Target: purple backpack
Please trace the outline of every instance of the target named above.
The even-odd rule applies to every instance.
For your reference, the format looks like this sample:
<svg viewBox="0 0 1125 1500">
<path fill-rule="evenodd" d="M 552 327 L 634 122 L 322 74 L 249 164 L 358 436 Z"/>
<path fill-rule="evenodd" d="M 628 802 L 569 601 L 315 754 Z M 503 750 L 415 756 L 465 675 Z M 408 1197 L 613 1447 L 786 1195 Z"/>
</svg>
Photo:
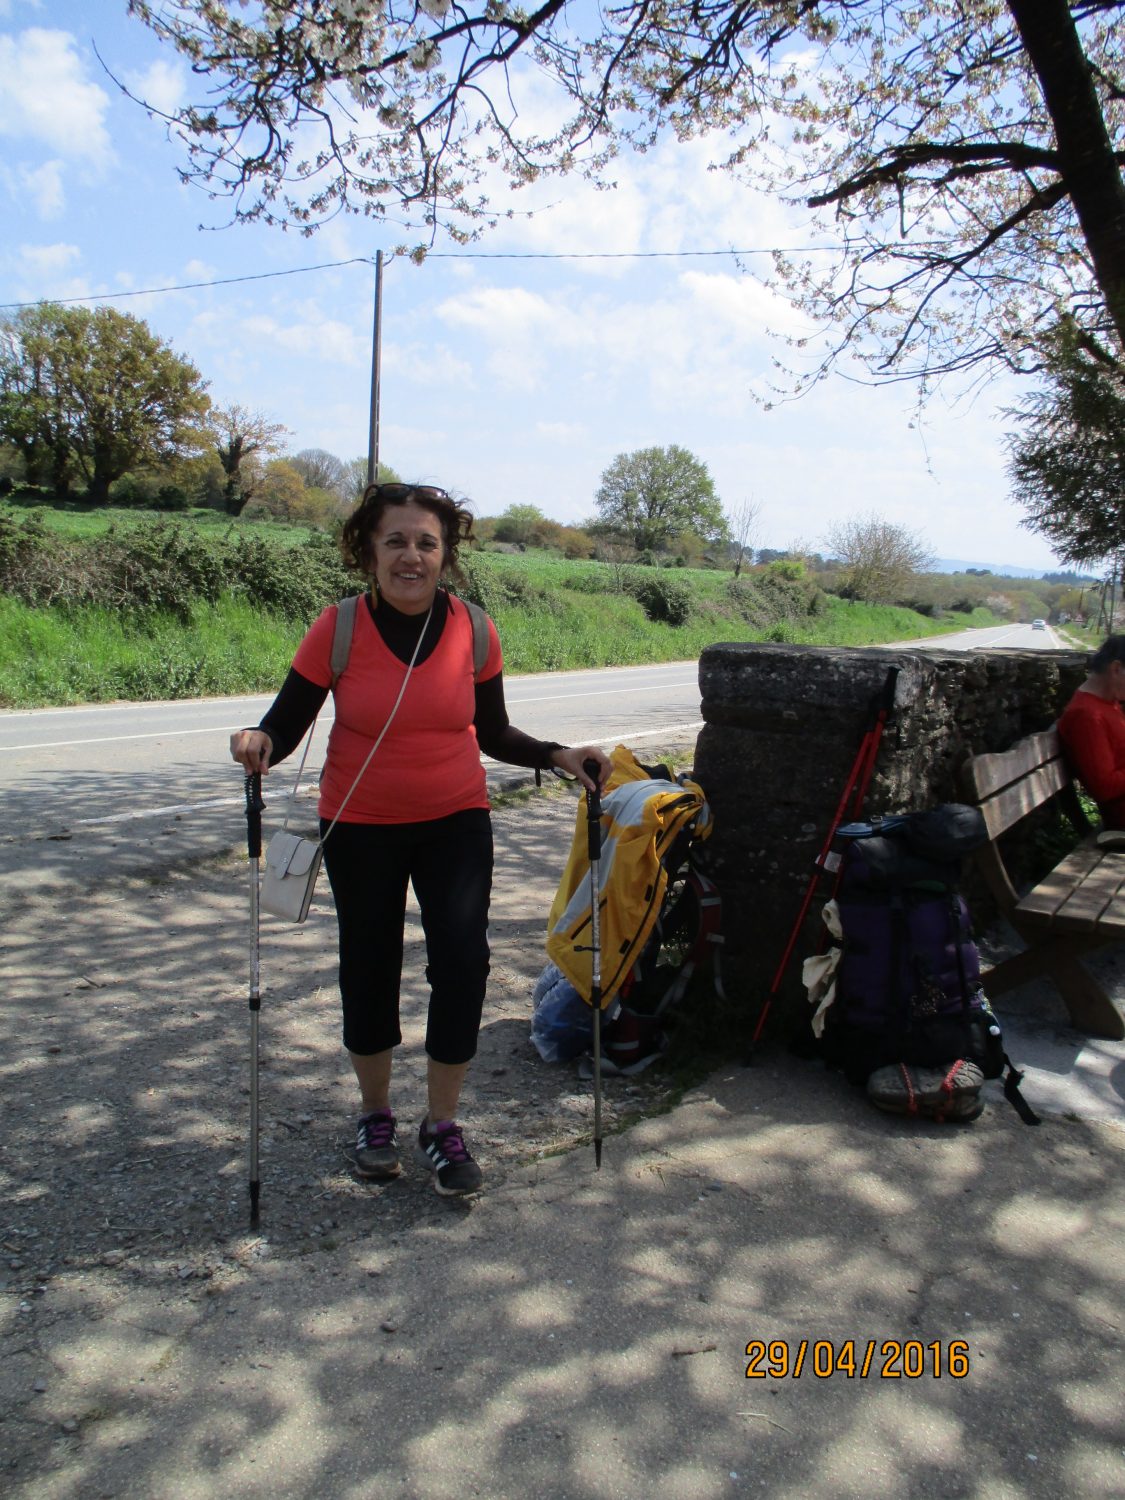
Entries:
<svg viewBox="0 0 1125 1500">
<path fill-rule="evenodd" d="M 1004 1062 L 999 1030 L 980 985 L 980 963 L 967 907 L 958 890 L 962 856 L 986 837 L 978 811 L 949 803 L 933 812 L 841 827 L 836 840 L 839 876 L 836 894 L 843 936 L 836 1000 L 827 1016 L 825 1051 L 856 1083 L 890 1062 L 934 1067 L 961 1056 L 975 1062 L 989 1078 L 999 1076 Z"/>
<path fill-rule="evenodd" d="M 970 914 L 959 889 L 963 858 L 988 837 L 980 810 L 959 804 L 945 804 L 931 811 L 842 826 L 838 831 L 831 866 L 839 872 L 836 894 L 843 937 L 834 1002 L 826 1014 L 824 1056 L 854 1083 L 863 1084 L 872 1072 L 892 1064 L 943 1068 L 960 1059 L 974 1063 L 987 1079 L 1005 1076 L 1004 1093 L 1026 1124 L 1040 1123 L 1018 1090 L 1022 1077 L 1005 1054 L 1000 1026 L 981 987 L 979 953 L 972 939 Z"/>
</svg>

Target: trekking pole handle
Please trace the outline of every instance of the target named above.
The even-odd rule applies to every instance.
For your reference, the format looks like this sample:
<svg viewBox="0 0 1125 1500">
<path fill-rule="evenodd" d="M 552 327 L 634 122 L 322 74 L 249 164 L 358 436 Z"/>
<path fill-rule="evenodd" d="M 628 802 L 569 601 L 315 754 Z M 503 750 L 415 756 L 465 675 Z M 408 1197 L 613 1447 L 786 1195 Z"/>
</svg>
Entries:
<svg viewBox="0 0 1125 1500">
<path fill-rule="evenodd" d="M 589 860 L 592 862 L 600 858 L 601 846 L 601 802 L 598 784 L 601 769 L 597 761 L 591 758 L 583 762 L 583 769 L 594 783 L 594 791 L 586 791 L 587 805 L 588 843 Z"/>
<path fill-rule="evenodd" d="M 261 775 L 259 771 L 246 775 L 245 787 L 248 845 L 248 858 L 255 859 L 260 858 L 262 845 L 262 825 L 261 814 L 265 807 L 261 791 Z"/>
</svg>

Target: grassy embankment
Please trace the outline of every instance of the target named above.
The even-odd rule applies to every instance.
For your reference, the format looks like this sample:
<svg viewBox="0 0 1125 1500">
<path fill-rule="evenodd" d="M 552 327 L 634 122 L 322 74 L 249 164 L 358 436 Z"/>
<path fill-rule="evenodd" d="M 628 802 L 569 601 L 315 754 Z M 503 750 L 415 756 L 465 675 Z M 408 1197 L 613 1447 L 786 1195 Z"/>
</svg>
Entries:
<svg viewBox="0 0 1125 1500">
<path fill-rule="evenodd" d="M 711 570 L 630 568 L 537 555 L 472 554 L 470 591 L 494 615 L 504 646 L 509 673 L 691 659 L 716 641 L 773 640 L 826 645 L 865 645 L 942 633 L 993 620 L 985 611 L 933 620 L 906 609 L 855 604 L 822 594 L 806 583 L 748 577 L 736 585 L 729 574 Z M 244 583 L 214 599 L 188 598 L 178 612 L 65 604 L 33 605 L 0 593 L 0 703 L 8 707 L 203 696 L 272 690 L 279 684 L 315 606 L 299 617 L 261 606 Z M 261 541 L 274 552 L 302 547 L 309 535 L 300 528 L 232 521 L 213 512 L 193 512 L 177 521 L 218 553 L 241 540 Z M 36 513 L 50 532 L 93 549 L 113 524 L 118 536 L 151 518 L 131 512 L 84 512 L 40 509 Z M 647 582 L 657 589 L 655 604 L 628 591 Z M 683 623 L 650 618 L 664 609 Z"/>
</svg>

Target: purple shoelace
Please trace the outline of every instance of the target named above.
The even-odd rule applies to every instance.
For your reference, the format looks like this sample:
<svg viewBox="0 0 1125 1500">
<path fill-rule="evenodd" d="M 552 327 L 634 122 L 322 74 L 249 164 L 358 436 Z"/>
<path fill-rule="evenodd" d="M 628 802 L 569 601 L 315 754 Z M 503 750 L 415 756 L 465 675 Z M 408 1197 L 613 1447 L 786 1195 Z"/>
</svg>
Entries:
<svg viewBox="0 0 1125 1500">
<path fill-rule="evenodd" d="M 377 1150 L 392 1145 L 395 1133 L 395 1116 L 390 1110 L 373 1112 L 360 1118 L 357 1132 L 359 1149 Z"/>
<path fill-rule="evenodd" d="M 461 1127 L 453 1122 L 438 1122 L 430 1133 L 432 1138 L 438 1145 L 443 1155 L 452 1163 L 456 1164 L 472 1159 L 464 1143 Z"/>
</svg>

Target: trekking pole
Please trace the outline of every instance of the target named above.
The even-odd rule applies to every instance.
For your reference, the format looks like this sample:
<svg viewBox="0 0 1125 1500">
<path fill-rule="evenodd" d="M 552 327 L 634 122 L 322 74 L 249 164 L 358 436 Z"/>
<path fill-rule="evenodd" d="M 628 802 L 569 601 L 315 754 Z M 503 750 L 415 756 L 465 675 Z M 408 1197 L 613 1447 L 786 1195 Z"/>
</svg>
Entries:
<svg viewBox="0 0 1125 1500">
<path fill-rule="evenodd" d="M 583 769 L 594 783 L 594 790 L 586 792 L 587 812 L 588 856 L 590 865 L 592 969 L 590 1000 L 593 1011 L 594 1150 L 596 1170 L 600 1170 L 602 1153 L 601 1080 L 601 1031 L 602 997 L 600 951 L 600 863 L 601 841 L 601 803 L 598 782 L 601 767 L 591 758 L 583 763 Z"/>
<path fill-rule="evenodd" d="M 874 769 L 884 729 L 893 711 L 895 690 L 900 668 L 890 667 L 882 689 L 872 702 L 872 719 L 865 731 L 823 844 L 817 856 L 799 911 L 759 1014 L 751 1042 L 751 1050 L 758 1044 L 768 1018 L 772 1002 L 779 990 L 823 871 L 827 868 L 832 844 L 849 808 L 853 820 L 858 817 L 863 805 Z"/>
<path fill-rule="evenodd" d="M 250 1226 L 257 1229 L 259 1218 L 259 1199 L 260 1187 L 258 1150 L 259 1140 L 258 1061 L 260 995 L 259 930 L 259 874 L 262 843 L 262 812 L 265 806 L 261 792 L 261 774 L 256 772 L 246 776 L 245 788 L 250 885 L 251 940 L 249 1001 L 250 1021 L 250 1115 L 249 1172 Z"/>
</svg>

